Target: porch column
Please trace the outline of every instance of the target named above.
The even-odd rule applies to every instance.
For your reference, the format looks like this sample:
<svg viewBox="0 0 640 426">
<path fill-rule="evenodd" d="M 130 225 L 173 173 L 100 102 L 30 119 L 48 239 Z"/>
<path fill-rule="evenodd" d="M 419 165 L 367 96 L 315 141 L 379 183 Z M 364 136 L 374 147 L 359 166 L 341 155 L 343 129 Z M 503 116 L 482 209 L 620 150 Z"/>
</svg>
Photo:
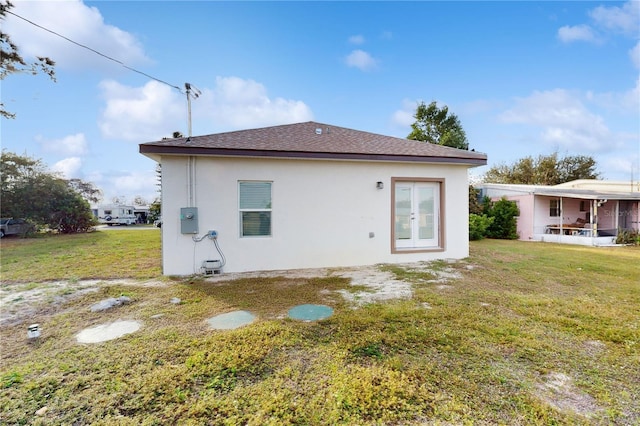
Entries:
<svg viewBox="0 0 640 426">
<path fill-rule="evenodd" d="M 594 198 L 593 203 L 593 214 L 591 219 L 592 223 L 592 239 L 594 240 L 597 235 L 597 220 L 598 212 L 597 214 L 598 204 L 598 200 Z M 594 245 L 593 240 L 592 243 L 592 245 Z"/>
<path fill-rule="evenodd" d="M 563 225 L 564 218 L 563 215 L 563 199 L 561 196 L 559 199 L 560 219 L 560 226 L 559 237 L 559 241 L 562 241 L 562 238 L 564 234 Z"/>
</svg>

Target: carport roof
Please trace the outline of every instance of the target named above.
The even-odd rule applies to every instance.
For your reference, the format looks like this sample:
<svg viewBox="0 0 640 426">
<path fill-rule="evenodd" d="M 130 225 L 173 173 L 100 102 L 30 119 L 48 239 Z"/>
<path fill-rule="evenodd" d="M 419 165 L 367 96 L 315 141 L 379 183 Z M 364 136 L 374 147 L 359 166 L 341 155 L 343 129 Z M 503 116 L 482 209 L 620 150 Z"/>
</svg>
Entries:
<svg viewBox="0 0 640 426">
<path fill-rule="evenodd" d="M 616 200 L 640 200 L 640 192 L 609 192 L 590 190 L 581 190 L 577 189 L 573 190 L 561 189 L 542 189 L 534 191 L 534 194 L 539 195 L 567 198 L 575 198 L 591 200 L 599 200 L 603 199 Z"/>
<path fill-rule="evenodd" d="M 139 148 L 141 153 L 157 160 L 163 155 L 260 157 L 389 161 L 437 163 L 449 163 L 473 166 L 487 165 L 487 155 L 479 152 L 457 149 L 434 144 L 387 136 L 310 121 L 308 122 L 198 136 L 168 139 L 140 144 Z"/>
<path fill-rule="evenodd" d="M 640 201 L 640 192 L 604 191 L 588 189 L 574 189 L 561 185 L 554 186 L 534 185 L 504 184 L 481 184 L 476 187 L 497 190 L 502 190 L 520 193 L 524 193 L 544 196 L 581 199 L 590 200 L 619 200 Z"/>
</svg>

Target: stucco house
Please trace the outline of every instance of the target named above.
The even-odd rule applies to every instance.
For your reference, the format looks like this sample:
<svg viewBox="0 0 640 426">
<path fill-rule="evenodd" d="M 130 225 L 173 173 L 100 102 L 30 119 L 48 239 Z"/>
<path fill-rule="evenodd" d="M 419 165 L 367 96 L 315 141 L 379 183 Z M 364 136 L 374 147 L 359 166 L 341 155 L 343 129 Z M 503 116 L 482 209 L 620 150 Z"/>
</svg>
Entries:
<svg viewBox="0 0 640 426">
<path fill-rule="evenodd" d="M 140 152 L 161 164 L 162 196 L 162 245 L 163 273 L 167 275 L 187 275 L 206 272 L 233 272 L 368 265 L 379 263 L 401 263 L 468 256 L 468 168 L 487 164 L 486 154 L 382 135 L 314 122 L 294 124 L 159 141 L 140 144 Z"/>
<path fill-rule="evenodd" d="M 614 243 L 620 230 L 640 230 L 640 183 L 583 179 L 552 186 L 541 185 L 481 184 L 476 186 L 482 197 L 487 196 L 493 200 L 504 197 L 517 203 L 521 214 L 516 222 L 520 240 L 553 242 L 586 245 L 609 245 Z"/>
</svg>

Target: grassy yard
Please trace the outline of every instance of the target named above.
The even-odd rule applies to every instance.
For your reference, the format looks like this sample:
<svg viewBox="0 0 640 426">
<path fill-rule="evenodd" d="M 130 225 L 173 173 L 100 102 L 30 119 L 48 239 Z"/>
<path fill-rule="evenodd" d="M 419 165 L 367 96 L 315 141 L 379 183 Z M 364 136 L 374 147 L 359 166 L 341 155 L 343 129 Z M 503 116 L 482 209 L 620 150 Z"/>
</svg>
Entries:
<svg viewBox="0 0 640 426">
<path fill-rule="evenodd" d="M 427 269 L 395 265 L 379 266 L 393 277 L 413 283 L 413 298 L 353 306 L 338 291 L 363 291 L 333 269 L 316 278 L 268 277 L 210 282 L 196 278 L 167 280 L 159 277 L 159 233 L 127 230 L 63 237 L 2 241 L 2 289 L 4 293 L 48 288 L 50 278 L 82 282 L 83 277 L 103 280 L 93 291 L 74 293 L 66 286 L 62 303 L 56 294 L 42 300 L 37 312 L 23 322 L 0 326 L 2 345 L 0 376 L 0 424 L 94 424 L 113 425 L 198 424 L 299 425 L 370 424 L 541 424 L 640 424 L 640 248 L 592 248 L 492 240 L 473 242 L 469 258 L 455 263 L 433 262 Z M 144 322 L 141 331 L 116 340 L 92 345 L 77 344 L 74 337 L 81 329 L 120 319 L 134 319 Z M 204 319 L 236 309 L 250 310 L 260 318 L 254 324 L 231 331 L 210 331 Z M 323 303 L 334 308 L 334 316 L 319 322 L 300 322 L 284 318 L 288 308 L 301 303 Z M 99 314 L 89 311 L 90 305 L 104 298 L 128 295 L 133 302 Z M 27 341 L 26 324 L 40 322 L 44 333 L 36 344 Z M 5 297 L 3 309 L 10 308 L 12 297 Z M 127 276 L 136 280 L 107 281 Z M 450 278 L 438 281 L 438 271 Z M 181 304 L 168 302 L 177 296 Z"/>
<path fill-rule="evenodd" d="M 115 278 L 147 278 L 156 277 L 161 274 L 160 231 L 156 228 L 148 230 L 118 230 L 98 231 L 87 234 L 76 234 L 38 237 L 25 239 L 10 237 L 1 240 L 1 256 L 0 273 L 3 282 L 14 282 Z"/>
</svg>

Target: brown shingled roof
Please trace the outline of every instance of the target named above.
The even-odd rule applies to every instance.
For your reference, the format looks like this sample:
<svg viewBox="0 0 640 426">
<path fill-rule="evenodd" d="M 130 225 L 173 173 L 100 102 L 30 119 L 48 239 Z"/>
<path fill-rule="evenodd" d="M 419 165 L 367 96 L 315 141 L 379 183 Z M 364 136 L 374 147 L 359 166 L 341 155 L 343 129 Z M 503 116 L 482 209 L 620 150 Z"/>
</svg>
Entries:
<svg viewBox="0 0 640 426">
<path fill-rule="evenodd" d="M 350 159 L 357 160 L 398 161 L 453 163 L 476 165 L 484 165 L 488 162 L 485 154 L 427 143 L 366 132 L 314 122 L 301 123 L 221 133 L 209 135 L 170 139 L 140 144 L 140 152 L 151 157 L 158 155 L 201 155 L 300 158 Z"/>
</svg>

